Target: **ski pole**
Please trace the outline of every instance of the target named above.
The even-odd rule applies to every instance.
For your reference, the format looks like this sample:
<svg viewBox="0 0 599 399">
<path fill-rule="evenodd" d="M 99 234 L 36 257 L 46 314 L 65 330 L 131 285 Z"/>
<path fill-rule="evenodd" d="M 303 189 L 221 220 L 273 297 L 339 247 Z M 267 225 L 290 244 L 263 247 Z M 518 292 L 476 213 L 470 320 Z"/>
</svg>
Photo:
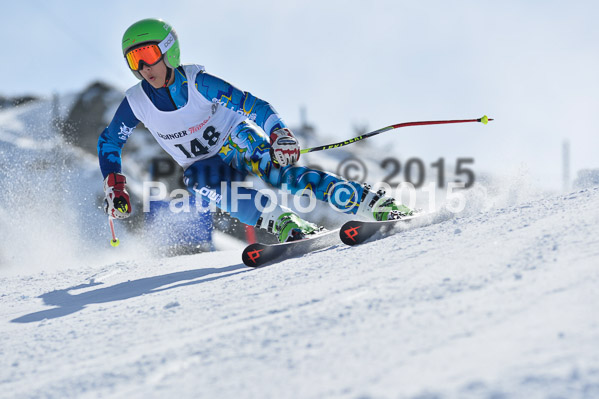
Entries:
<svg viewBox="0 0 599 399">
<path fill-rule="evenodd" d="M 302 154 L 317 151 L 332 149 L 348 145 L 385 132 L 391 130 L 403 127 L 412 126 L 428 125 L 447 124 L 459 123 L 480 122 L 486 125 L 488 122 L 493 120 L 484 115 L 483 117 L 477 119 L 455 120 L 431 121 L 408 122 L 391 125 L 362 135 L 345 141 L 311 148 L 302 149 L 300 152 Z"/>
<path fill-rule="evenodd" d="M 112 236 L 110 243 L 111 246 L 115 247 L 119 246 L 120 242 L 118 238 L 116 237 L 114 225 L 113 220 L 113 218 L 109 216 L 108 218 Z"/>
</svg>

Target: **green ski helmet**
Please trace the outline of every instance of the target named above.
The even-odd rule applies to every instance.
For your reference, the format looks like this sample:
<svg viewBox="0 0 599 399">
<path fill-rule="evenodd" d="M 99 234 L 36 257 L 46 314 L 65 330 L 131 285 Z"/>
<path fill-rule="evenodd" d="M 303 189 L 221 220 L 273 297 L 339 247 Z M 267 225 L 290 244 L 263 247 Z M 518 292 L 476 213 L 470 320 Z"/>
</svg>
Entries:
<svg viewBox="0 0 599 399">
<path fill-rule="evenodd" d="M 137 78 L 141 80 L 143 79 L 139 71 L 134 70 L 129 67 L 129 63 L 126 58 L 126 55 L 129 50 L 144 43 L 153 43 L 158 45 L 162 54 L 167 67 L 174 69 L 180 66 L 180 49 L 177 34 L 170 24 L 160 19 L 148 18 L 139 21 L 130 26 L 124 33 L 122 41 L 122 52 L 128 67 Z"/>
</svg>

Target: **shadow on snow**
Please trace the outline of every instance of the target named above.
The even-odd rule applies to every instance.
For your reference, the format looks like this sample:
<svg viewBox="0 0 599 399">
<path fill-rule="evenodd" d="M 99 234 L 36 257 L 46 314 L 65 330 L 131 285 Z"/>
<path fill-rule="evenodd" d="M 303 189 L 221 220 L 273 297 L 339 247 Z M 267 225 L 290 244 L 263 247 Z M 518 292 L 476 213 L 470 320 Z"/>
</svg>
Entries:
<svg viewBox="0 0 599 399">
<path fill-rule="evenodd" d="M 83 289 L 100 285 L 104 283 L 91 281 L 87 283 L 60 290 L 56 290 L 40 295 L 46 305 L 57 307 L 25 315 L 10 321 L 16 323 L 27 323 L 66 316 L 81 310 L 87 305 L 97 303 L 103 303 L 123 300 L 147 294 L 159 292 L 190 285 L 203 283 L 246 272 L 254 269 L 243 270 L 228 274 L 199 280 L 198 279 L 216 273 L 232 272 L 247 267 L 241 264 L 222 268 L 210 268 L 184 271 L 124 282 L 108 287 L 99 288 L 78 294 L 70 294 L 69 291 Z M 173 285 L 178 282 L 182 283 Z"/>
</svg>

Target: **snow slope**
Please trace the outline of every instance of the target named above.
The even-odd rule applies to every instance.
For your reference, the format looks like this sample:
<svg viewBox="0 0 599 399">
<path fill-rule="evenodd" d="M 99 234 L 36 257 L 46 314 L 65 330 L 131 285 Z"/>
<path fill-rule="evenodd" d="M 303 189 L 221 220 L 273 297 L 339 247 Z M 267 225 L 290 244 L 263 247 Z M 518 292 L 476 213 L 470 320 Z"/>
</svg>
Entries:
<svg viewBox="0 0 599 399">
<path fill-rule="evenodd" d="M 139 255 L 116 261 L 82 263 L 68 269 L 0 277 L 0 398 L 93 398 L 97 397 L 136 398 L 169 397 L 226 398 L 599 398 L 599 237 L 599 187 L 578 192 L 500 206 L 482 206 L 481 198 L 470 197 L 472 211 L 452 218 L 440 217 L 433 223 L 354 248 L 341 245 L 261 269 L 245 268 L 236 250 L 160 259 Z"/>
</svg>

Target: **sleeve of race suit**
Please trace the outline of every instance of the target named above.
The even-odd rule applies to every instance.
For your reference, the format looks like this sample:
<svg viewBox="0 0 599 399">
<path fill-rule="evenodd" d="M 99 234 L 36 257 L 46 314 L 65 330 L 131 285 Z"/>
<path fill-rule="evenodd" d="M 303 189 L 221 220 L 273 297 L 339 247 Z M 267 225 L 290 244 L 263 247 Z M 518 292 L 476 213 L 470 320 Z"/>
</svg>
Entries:
<svg viewBox="0 0 599 399">
<path fill-rule="evenodd" d="M 209 101 L 216 102 L 236 112 L 240 112 L 247 116 L 264 130 L 269 136 L 275 129 L 287 127 L 275 109 L 267 102 L 254 96 L 248 92 L 242 91 L 218 77 L 205 73 L 199 73 L 196 78 L 196 86 L 198 91 Z"/>
<path fill-rule="evenodd" d="M 106 127 L 99 137 L 97 147 L 100 168 L 104 178 L 109 174 L 114 172 L 121 173 L 121 150 L 135 127 L 139 124 L 139 120 L 135 117 L 126 97 L 121 103 L 108 127 Z"/>
</svg>

